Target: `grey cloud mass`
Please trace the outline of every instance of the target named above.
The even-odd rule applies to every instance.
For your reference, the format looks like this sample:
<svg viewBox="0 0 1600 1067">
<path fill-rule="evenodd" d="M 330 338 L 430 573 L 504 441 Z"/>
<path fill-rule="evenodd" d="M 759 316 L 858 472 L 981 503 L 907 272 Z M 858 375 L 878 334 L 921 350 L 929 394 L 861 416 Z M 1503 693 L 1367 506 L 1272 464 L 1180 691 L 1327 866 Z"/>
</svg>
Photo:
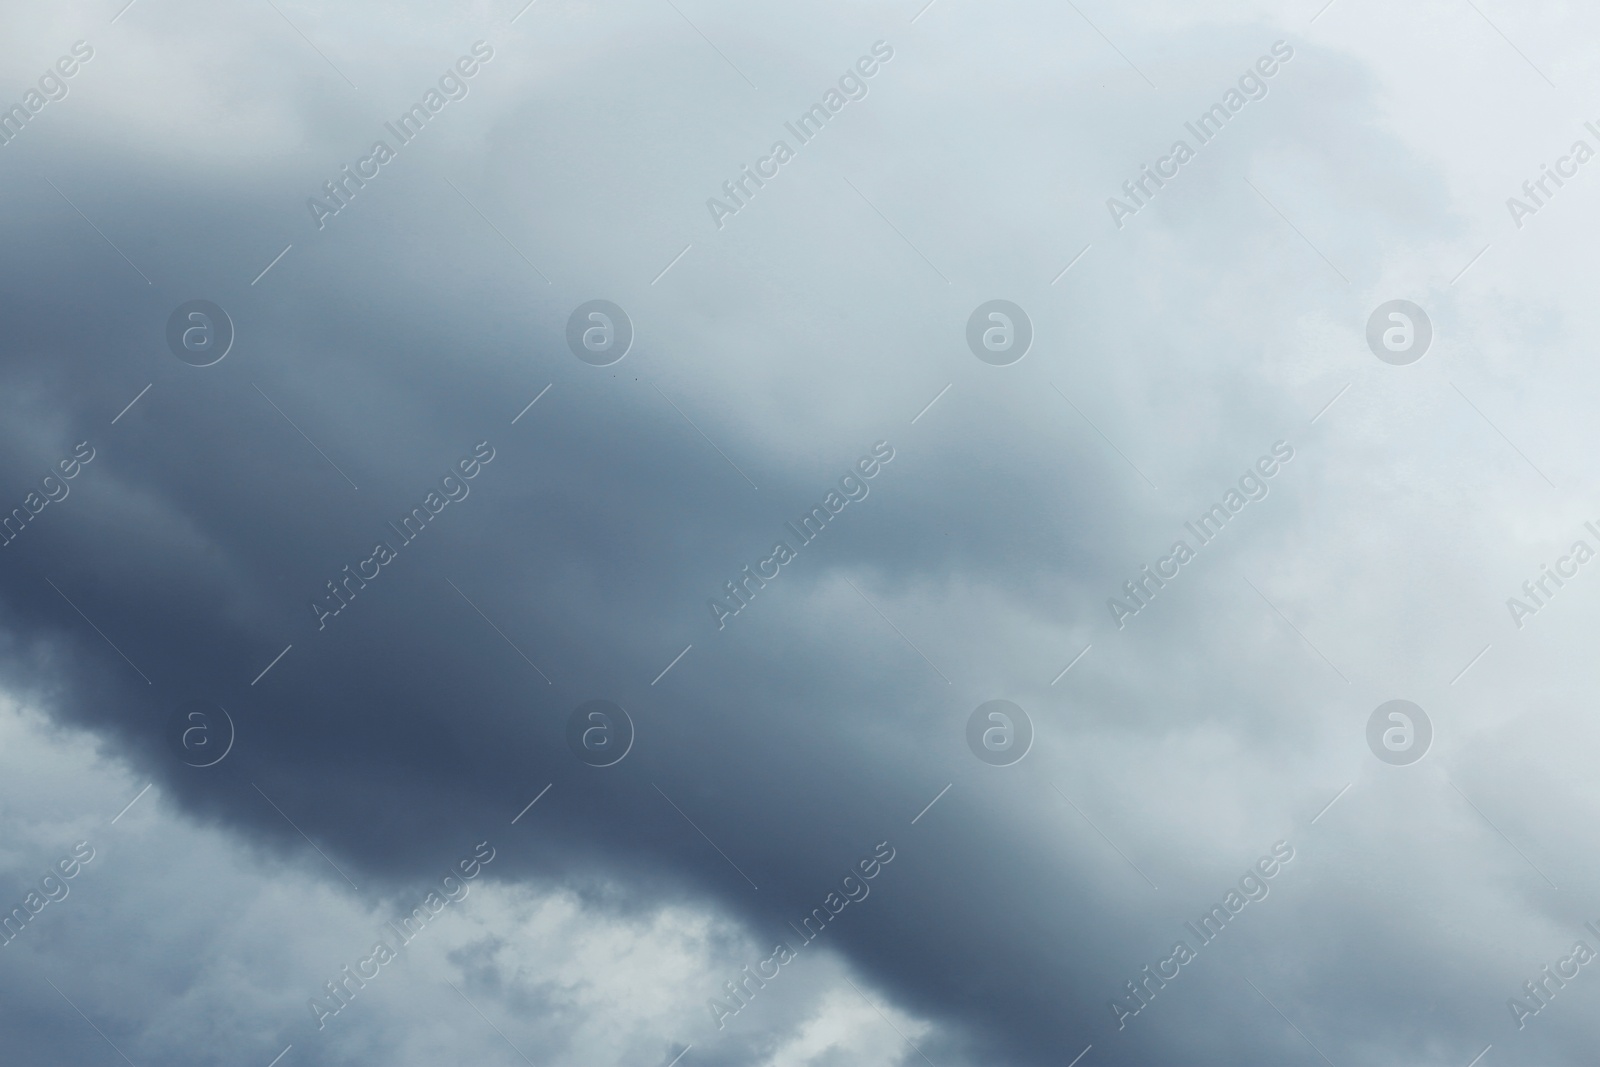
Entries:
<svg viewBox="0 0 1600 1067">
<path fill-rule="evenodd" d="M 1600 885 L 1592 838 L 1600 505 L 1592 472 L 1594 168 L 1560 163 L 1599 143 L 1592 12 L 1488 5 L 830 3 L 770 11 L 713 3 L 115 3 L 16 10 L 0 49 L 0 242 L 0 909 L 0 1058 L 9 1063 L 730 1065 L 1580 1064 L 1595 1042 Z M 1001 299 L 1022 310 L 1032 342 L 1013 359 L 1005 316 L 967 329 L 975 309 Z"/>
</svg>

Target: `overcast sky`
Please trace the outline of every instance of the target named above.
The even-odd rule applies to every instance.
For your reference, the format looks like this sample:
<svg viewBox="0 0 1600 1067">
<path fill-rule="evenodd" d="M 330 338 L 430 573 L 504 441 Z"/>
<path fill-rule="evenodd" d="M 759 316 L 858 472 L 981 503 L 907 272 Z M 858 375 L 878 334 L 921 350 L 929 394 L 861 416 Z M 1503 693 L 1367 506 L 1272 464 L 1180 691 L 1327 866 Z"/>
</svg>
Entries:
<svg viewBox="0 0 1600 1067">
<path fill-rule="evenodd" d="M 78 1065 L 490 1065 L 684 1067 L 1586 1064 L 1600 1029 L 1600 856 L 1595 853 L 1600 500 L 1593 445 L 1596 229 L 1600 224 L 1600 12 L 1499 0 L 1073 3 L 863 0 L 756 9 L 705 0 L 390 2 L 116 0 L 16 8 L 0 41 L 0 918 L 0 1060 Z"/>
</svg>

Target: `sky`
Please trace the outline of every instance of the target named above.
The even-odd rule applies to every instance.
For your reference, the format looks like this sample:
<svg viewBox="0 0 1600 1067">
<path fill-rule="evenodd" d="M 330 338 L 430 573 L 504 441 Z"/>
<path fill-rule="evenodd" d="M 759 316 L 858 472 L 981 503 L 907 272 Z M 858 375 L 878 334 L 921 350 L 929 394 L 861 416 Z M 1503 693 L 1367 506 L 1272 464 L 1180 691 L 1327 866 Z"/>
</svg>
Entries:
<svg viewBox="0 0 1600 1067">
<path fill-rule="evenodd" d="M 115 0 L 17 8 L 0 48 L 0 810 L 0 1040 L 7 1062 L 188 1067 L 462 1063 L 663 1067 L 1109 1067 L 1149 1063 L 1486 1067 L 1587 1063 L 1600 1032 L 1600 876 L 1593 638 L 1600 633 L 1600 485 L 1592 455 L 1595 229 L 1600 223 L 1600 14 L 1579 4 L 1296 2 L 837 0 L 777 9 L 696 0 L 392 2 Z"/>
</svg>

